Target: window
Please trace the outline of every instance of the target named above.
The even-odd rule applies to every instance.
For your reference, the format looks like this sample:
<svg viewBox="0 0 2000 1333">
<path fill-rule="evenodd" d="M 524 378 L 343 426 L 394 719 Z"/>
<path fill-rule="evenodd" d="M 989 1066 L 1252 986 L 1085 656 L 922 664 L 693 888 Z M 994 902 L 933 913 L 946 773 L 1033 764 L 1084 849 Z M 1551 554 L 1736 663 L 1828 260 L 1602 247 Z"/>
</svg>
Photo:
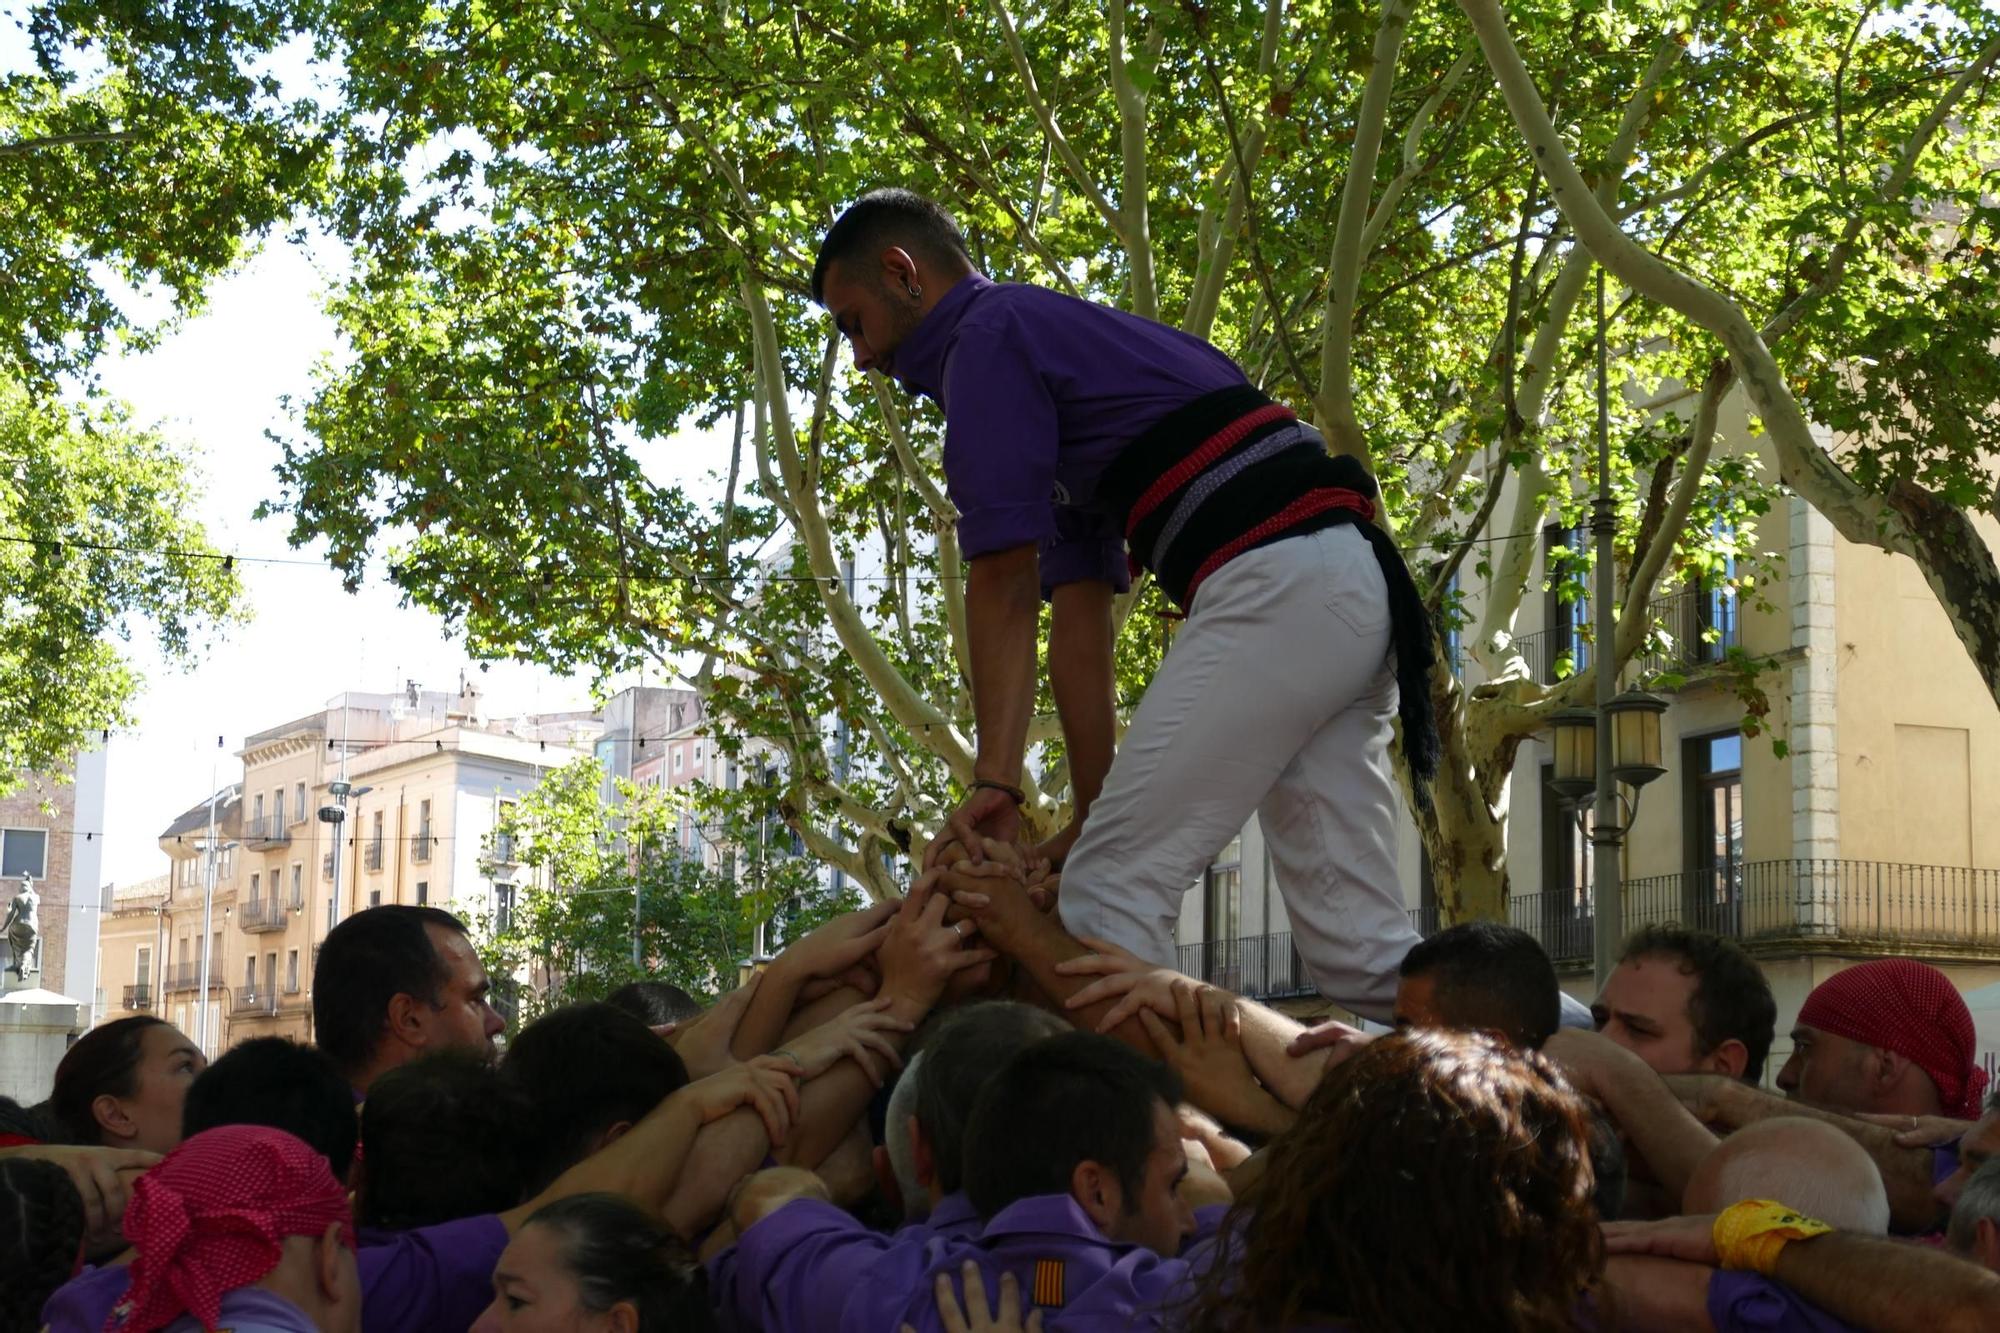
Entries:
<svg viewBox="0 0 2000 1333">
<path fill-rule="evenodd" d="M 271 827 L 271 832 L 275 833 L 282 832 L 286 826 L 285 811 L 285 793 L 283 788 L 279 788 L 272 793 L 272 805 L 273 811 Z"/>
<path fill-rule="evenodd" d="M 420 837 L 427 839 L 430 835 L 432 816 L 432 802 L 429 798 L 419 801 L 418 833 Z"/>
<path fill-rule="evenodd" d="M 140 946 L 136 952 L 134 983 L 142 989 L 149 985 L 151 977 L 152 950 L 150 946 Z"/>
<path fill-rule="evenodd" d="M 683 771 L 685 754 L 681 748 L 676 747 L 673 757 L 673 773 L 678 774 Z"/>
<path fill-rule="evenodd" d="M 259 873 L 253 872 L 250 877 L 249 894 L 250 902 L 253 906 L 259 902 L 261 894 L 260 885 L 261 877 Z"/>
<path fill-rule="evenodd" d="M 1588 578 L 1591 567 L 1590 534 L 1584 527 L 1551 527 L 1545 530 L 1545 576 L 1548 584 L 1545 622 L 1547 626 L 1548 650 L 1544 673 L 1545 682 L 1576 674 L 1589 667 L 1591 612 Z M 1558 665 L 1566 658 L 1569 670 L 1558 671 Z"/>
<path fill-rule="evenodd" d="M 1232 842 L 1204 875 L 1204 980 L 1234 990 L 1241 987 L 1242 948 L 1240 840 Z"/>
<path fill-rule="evenodd" d="M 1740 644 L 1739 610 L 1736 585 L 1737 567 L 1734 525 L 1719 517 L 1712 528 L 1721 557 L 1721 569 L 1707 575 L 1697 583 L 1697 638 L 1690 656 L 1696 661 L 1705 663 L 1724 661 L 1730 648 Z"/>
<path fill-rule="evenodd" d="M 1682 908 L 1687 924 L 1726 935 L 1738 934 L 1738 913 L 1744 877 L 1742 762 L 1742 735 L 1737 731 L 1684 739 L 1682 744 L 1684 783 L 1687 881 Z"/>
<path fill-rule="evenodd" d="M 325 929 L 329 931 L 335 926 L 335 915 L 337 891 L 330 892 L 326 905 L 326 918 Z"/>
<path fill-rule="evenodd" d="M 384 838 L 384 812 L 379 810 L 373 813 L 371 841 L 378 857 Z"/>
<path fill-rule="evenodd" d="M 217 860 L 217 874 L 219 879 L 228 879 L 233 877 L 233 860 L 235 844 L 226 844 L 220 849 Z"/>
<path fill-rule="evenodd" d="M 369 895 L 371 908 L 381 906 L 381 892 L 378 888 L 377 890 L 371 890 Z"/>
<path fill-rule="evenodd" d="M 302 908 L 304 895 L 303 884 L 303 864 L 296 862 L 291 865 L 290 884 L 290 907 L 296 910 Z"/>
<path fill-rule="evenodd" d="M 702 746 L 697 742 L 694 747 L 693 752 L 693 762 L 698 766 L 702 759 Z"/>
<path fill-rule="evenodd" d="M 266 955 L 265 977 L 266 993 L 271 994 L 276 994 L 277 970 L 277 955 L 274 951 Z"/>
<path fill-rule="evenodd" d="M 217 971 L 221 968 L 223 958 L 222 935 L 219 931 L 213 933 L 210 942 L 210 967 L 212 972 Z"/>
<path fill-rule="evenodd" d="M 0 830 L 0 878 L 17 878 L 26 873 L 38 879 L 46 878 L 47 845 L 48 835 L 45 830 L 11 829 Z"/>
<path fill-rule="evenodd" d="M 1594 812 L 1586 804 L 1580 828 L 1575 807 L 1566 804 L 1552 785 L 1553 764 L 1543 764 L 1541 785 L 1543 858 L 1541 905 L 1539 925 L 1543 944 L 1552 958 L 1588 957 L 1592 954 L 1594 851 L 1588 835 L 1594 827 Z"/>
<path fill-rule="evenodd" d="M 288 951 L 287 958 L 285 993 L 296 994 L 300 990 L 299 967 L 299 952 L 296 948 Z"/>
<path fill-rule="evenodd" d="M 295 784 L 294 791 L 294 801 L 295 809 L 293 817 L 294 822 L 301 822 L 307 819 L 308 815 L 306 785 L 302 781 Z"/>
<path fill-rule="evenodd" d="M 510 929 L 515 902 L 515 885 L 508 883 L 496 883 L 494 887 L 495 891 L 495 928 L 502 931 Z"/>
<path fill-rule="evenodd" d="M 416 881 L 416 904 L 420 906 L 429 905 L 428 881 Z"/>
<path fill-rule="evenodd" d="M 428 799 L 420 800 L 416 832 L 410 844 L 410 855 L 413 862 L 426 863 L 431 859 L 432 843 L 432 802 Z"/>
<path fill-rule="evenodd" d="M 252 955 L 246 959 L 245 990 L 254 996 L 256 989 L 256 957 Z"/>
<path fill-rule="evenodd" d="M 264 818 L 264 798 L 262 794 L 258 794 L 253 799 L 253 812 L 251 820 L 252 827 L 261 829 Z"/>
</svg>

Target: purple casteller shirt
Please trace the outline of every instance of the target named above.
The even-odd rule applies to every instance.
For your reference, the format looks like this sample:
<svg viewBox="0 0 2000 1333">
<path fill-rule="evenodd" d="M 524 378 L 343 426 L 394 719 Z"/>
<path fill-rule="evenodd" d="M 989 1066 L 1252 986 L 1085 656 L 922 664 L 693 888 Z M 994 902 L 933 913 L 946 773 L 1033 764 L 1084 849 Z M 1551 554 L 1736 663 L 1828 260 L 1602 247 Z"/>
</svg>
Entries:
<svg viewBox="0 0 2000 1333">
<path fill-rule="evenodd" d="M 939 402 L 946 415 L 944 466 L 948 491 L 960 514 L 958 539 L 967 558 L 1036 542 L 1045 590 L 1069 582 L 1103 581 L 1123 592 L 1129 581 L 1119 520 L 1095 502 L 1102 473 L 1133 439 L 1178 407 L 1209 393 L 1247 383 L 1234 361 L 1198 337 L 1143 318 L 1032 285 L 997 284 L 975 273 L 953 286 L 896 350 L 891 369 L 906 388 Z"/>
<path fill-rule="evenodd" d="M 910 1322 L 922 1333 L 944 1333 L 934 1302 L 934 1274 L 943 1271 L 956 1278 L 967 1259 L 980 1263 L 990 1295 L 1004 1272 L 1014 1272 L 1025 1296 L 1032 1293 L 1038 1263 L 1061 1263 L 1064 1304 L 1044 1310 L 1046 1333 L 1076 1333 L 1161 1327 L 1166 1308 L 1189 1294 L 1189 1281 L 1227 1210 L 1221 1206 L 1197 1210 L 1197 1234 L 1183 1258 L 1167 1259 L 1143 1248 L 1108 1241 L 1068 1195 L 1025 1199 L 1003 1210 L 977 1235 L 933 1230 L 916 1246 L 883 1243 L 847 1213 L 815 1200 L 795 1200 L 754 1224 L 736 1248 L 732 1279 L 736 1302 L 757 1301 L 762 1333 L 885 1333 Z M 865 1269 L 842 1269 L 843 1257 L 859 1254 Z"/>
<path fill-rule="evenodd" d="M 468 1329 L 492 1300 L 491 1276 L 509 1236 L 497 1216 L 485 1215 L 395 1234 L 387 1243 L 361 1246 L 357 1258 L 363 1296 L 362 1333 L 436 1333 Z M 94 1268 L 55 1291 L 41 1314 L 46 1333 L 100 1333 L 115 1306 L 122 1300 L 132 1278 L 129 1266 Z"/>
<path fill-rule="evenodd" d="M 230 1333 L 319 1333 L 318 1327 L 300 1308 L 272 1293 L 251 1286 L 226 1292 L 220 1300 L 217 1327 Z M 162 1333 L 202 1333 L 202 1323 L 190 1313 L 163 1326 Z"/>
<path fill-rule="evenodd" d="M 845 1212 L 816 1200 L 796 1200 L 751 1227 L 736 1245 L 715 1256 L 707 1265 L 711 1300 L 724 1333 L 758 1333 L 810 1328 L 847 1295 L 867 1286 L 906 1291 L 929 1270 L 928 1253 L 934 1241 L 955 1242 L 976 1238 L 983 1223 L 962 1192 L 944 1196 L 928 1216 L 888 1235 L 865 1228 Z"/>
<path fill-rule="evenodd" d="M 1791 1289 L 1754 1271 L 1718 1270 L 1710 1281 L 1707 1297 L 1707 1313 L 1718 1333 L 1858 1333 L 1856 1327 L 1813 1306 Z"/>
</svg>

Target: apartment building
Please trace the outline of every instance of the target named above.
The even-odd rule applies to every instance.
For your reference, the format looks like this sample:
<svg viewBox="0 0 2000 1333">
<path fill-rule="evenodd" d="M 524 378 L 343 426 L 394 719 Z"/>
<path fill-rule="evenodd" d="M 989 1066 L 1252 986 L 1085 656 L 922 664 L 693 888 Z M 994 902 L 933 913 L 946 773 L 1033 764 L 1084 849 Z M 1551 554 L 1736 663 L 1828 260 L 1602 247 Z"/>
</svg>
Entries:
<svg viewBox="0 0 2000 1333">
<path fill-rule="evenodd" d="M 1762 963 L 1778 996 L 1780 1059 L 1802 998 L 1832 971 L 1877 955 L 1919 956 L 1943 968 L 1964 991 L 2000 981 L 2000 714 L 1912 560 L 1846 542 L 1804 502 L 1788 496 L 1758 523 L 1757 548 L 1784 554 L 1780 580 L 1750 598 L 1720 582 L 1657 587 L 1652 610 L 1676 646 L 1627 669 L 1624 684 L 1647 684 L 1671 700 L 1662 720 L 1664 775 L 1642 789 L 1622 854 L 1624 928 L 1671 920 L 1737 937 Z M 1539 740 L 1522 746 L 1513 769 L 1508 837 L 1512 921 L 1544 942 L 1572 994 L 1589 1000 L 1594 913 L 1589 828 L 1550 786 L 1552 751 Z M 1305 1009 L 1319 1004 L 1297 962 L 1260 830 L 1254 821 L 1186 896 L 1180 923 L 1181 968 Z M 1554 527 L 1544 534 L 1537 572 L 1514 628 L 1525 665 L 1544 682 L 1590 661 L 1591 606 L 1540 592 L 1553 551 L 1588 536 Z M 1699 671 L 1735 646 L 1778 664 L 1762 681 L 1770 699 L 1762 736 L 1743 734 L 1744 701 Z M 1406 818 L 1399 843 L 1405 900 L 1419 929 L 1435 928 L 1438 910 L 1419 842 Z M 1725 410 L 1723 442 L 1749 453 L 1740 399 Z M 1454 665 L 1470 687 L 1485 678 L 1474 654 L 1461 650 Z M 1676 689 L 1656 683 L 1668 671 L 1696 679 Z M 2000 527 L 1983 522 L 1988 540 L 2000 546 Z"/>
<path fill-rule="evenodd" d="M 384 902 L 439 906 L 469 919 L 493 919 L 509 912 L 520 870 L 509 844 L 494 833 L 507 805 L 533 788 L 547 770 L 588 752 L 602 726 L 594 713 L 561 713 L 491 721 L 483 716 L 477 692 L 462 683 L 459 691 L 352 692 L 296 719 L 247 735 L 240 751 L 244 777 L 214 795 L 214 838 L 210 840 L 210 801 L 192 806 L 160 836 L 170 869 L 162 884 L 115 891 L 105 918 L 101 956 L 108 987 L 100 1017 L 151 1011 L 195 1036 L 207 1014 L 206 1046 L 211 1055 L 249 1037 L 277 1034 L 310 1041 L 312 976 L 320 944 L 337 920 Z M 207 988 L 202 987 L 200 941 L 209 940 Z M 337 782 L 347 787 L 344 809 L 333 788 Z"/>
<path fill-rule="evenodd" d="M 39 899 L 41 988 L 82 1001 L 93 1001 L 97 987 L 98 907 L 106 769 L 103 749 L 82 751 L 67 772 L 22 772 L 10 795 L 0 796 L 0 914 L 19 891 L 23 875 L 32 876 Z M 13 964 L 5 942 L 0 941 L 0 967 Z"/>
</svg>

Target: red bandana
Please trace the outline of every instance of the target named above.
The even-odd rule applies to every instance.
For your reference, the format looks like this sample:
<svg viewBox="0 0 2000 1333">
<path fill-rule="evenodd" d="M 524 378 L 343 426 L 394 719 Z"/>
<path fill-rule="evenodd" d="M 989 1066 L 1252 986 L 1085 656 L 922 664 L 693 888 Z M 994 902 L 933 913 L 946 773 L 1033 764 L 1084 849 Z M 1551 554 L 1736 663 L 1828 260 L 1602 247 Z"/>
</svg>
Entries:
<svg viewBox="0 0 2000 1333">
<path fill-rule="evenodd" d="M 1962 996 L 1942 972 L 1910 959 L 1884 959 L 1861 964 L 1834 974 L 1811 992 L 1798 1014 L 1800 1024 L 1901 1054 L 1927 1073 L 1939 1091 L 1946 1115 L 1965 1120 L 1978 1120 L 1988 1075 L 1976 1065 L 1974 1023 Z"/>
<path fill-rule="evenodd" d="M 223 1294 L 259 1281 L 278 1265 L 287 1236 L 321 1236 L 329 1225 L 340 1224 L 345 1244 L 354 1245 L 347 1199 L 324 1157 L 290 1134 L 260 1126 L 229 1125 L 192 1136 L 136 1181 L 123 1223 L 124 1236 L 137 1248 L 128 1294 L 104 1326 L 107 1333 L 149 1333 L 190 1312 L 208 1329 L 215 1330 Z"/>
</svg>

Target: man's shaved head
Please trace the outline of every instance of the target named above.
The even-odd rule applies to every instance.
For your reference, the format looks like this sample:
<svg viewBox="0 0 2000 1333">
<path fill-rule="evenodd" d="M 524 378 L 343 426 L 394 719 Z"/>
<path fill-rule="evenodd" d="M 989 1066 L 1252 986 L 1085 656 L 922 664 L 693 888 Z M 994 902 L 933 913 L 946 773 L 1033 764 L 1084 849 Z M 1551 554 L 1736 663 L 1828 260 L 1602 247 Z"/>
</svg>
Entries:
<svg viewBox="0 0 2000 1333">
<path fill-rule="evenodd" d="M 1869 1235 L 1887 1235 L 1890 1213 L 1885 1186 L 1873 1161 L 1859 1143 L 1829 1123 L 1803 1117 L 1771 1117 L 1731 1134 L 1701 1162 L 1688 1186 L 1683 1206 L 1688 1214 L 1715 1213 L 1746 1199 L 1770 1199 L 1842 1230 Z"/>
</svg>

